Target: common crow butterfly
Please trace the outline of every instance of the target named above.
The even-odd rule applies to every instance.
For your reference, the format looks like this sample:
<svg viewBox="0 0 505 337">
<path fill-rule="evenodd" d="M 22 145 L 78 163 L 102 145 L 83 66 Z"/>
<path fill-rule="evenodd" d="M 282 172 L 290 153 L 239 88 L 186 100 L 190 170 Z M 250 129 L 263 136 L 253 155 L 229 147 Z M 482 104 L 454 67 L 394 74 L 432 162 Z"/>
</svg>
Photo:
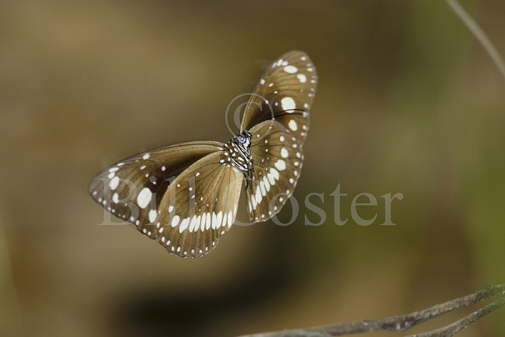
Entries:
<svg viewBox="0 0 505 337">
<path fill-rule="evenodd" d="M 315 68 L 306 53 L 299 51 L 292 51 L 283 55 L 268 68 L 244 108 L 239 134 L 226 143 L 207 141 L 188 142 L 160 148 L 138 154 L 123 160 L 104 170 L 91 181 L 89 192 L 93 199 L 114 215 L 135 225 L 140 232 L 152 239 L 156 240 L 171 253 L 183 257 L 200 257 L 212 250 L 224 234 L 228 232 L 235 220 L 242 190 L 246 193 L 250 221 L 254 223 L 268 220 L 278 213 L 293 192 L 299 178 L 303 160 L 303 146 L 309 127 L 309 113 L 316 90 L 317 77 Z"/>
</svg>

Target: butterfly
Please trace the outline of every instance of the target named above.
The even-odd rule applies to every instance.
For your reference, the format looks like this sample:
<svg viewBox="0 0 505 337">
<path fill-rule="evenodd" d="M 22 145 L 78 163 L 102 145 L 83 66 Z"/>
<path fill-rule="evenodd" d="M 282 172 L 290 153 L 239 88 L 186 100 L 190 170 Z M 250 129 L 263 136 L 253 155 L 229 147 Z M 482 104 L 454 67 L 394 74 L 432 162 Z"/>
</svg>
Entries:
<svg viewBox="0 0 505 337">
<path fill-rule="evenodd" d="M 90 182 L 89 191 L 92 198 L 104 208 L 119 218 L 134 224 L 139 231 L 150 238 L 158 241 L 170 253 L 183 257 L 201 257 L 215 248 L 221 237 L 228 232 L 235 221 L 241 194 L 246 193 L 249 219 L 253 223 L 267 221 L 278 213 L 292 194 L 299 179 L 303 161 L 303 147 L 309 127 L 309 113 L 315 94 L 317 82 L 316 70 L 308 55 L 300 51 L 291 51 L 281 56 L 266 70 L 244 108 L 239 134 L 225 143 L 210 141 L 195 141 L 163 147 L 138 154 L 123 160 L 102 171 Z"/>
</svg>

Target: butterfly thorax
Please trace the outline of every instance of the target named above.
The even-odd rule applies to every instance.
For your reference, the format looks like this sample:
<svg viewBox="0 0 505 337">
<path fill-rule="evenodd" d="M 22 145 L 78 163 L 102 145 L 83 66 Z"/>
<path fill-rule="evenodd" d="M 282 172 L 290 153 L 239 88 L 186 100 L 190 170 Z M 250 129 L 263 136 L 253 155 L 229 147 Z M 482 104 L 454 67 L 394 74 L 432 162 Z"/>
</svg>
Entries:
<svg viewBox="0 0 505 337">
<path fill-rule="evenodd" d="M 244 131 L 244 132 L 233 138 L 231 140 L 224 144 L 224 157 L 221 163 L 226 163 L 236 168 L 242 172 L 248 177 L 252 171 L 252 167 L 253 165 L 251 157 L 251 135 L 248 131 Z"/>
</svg>

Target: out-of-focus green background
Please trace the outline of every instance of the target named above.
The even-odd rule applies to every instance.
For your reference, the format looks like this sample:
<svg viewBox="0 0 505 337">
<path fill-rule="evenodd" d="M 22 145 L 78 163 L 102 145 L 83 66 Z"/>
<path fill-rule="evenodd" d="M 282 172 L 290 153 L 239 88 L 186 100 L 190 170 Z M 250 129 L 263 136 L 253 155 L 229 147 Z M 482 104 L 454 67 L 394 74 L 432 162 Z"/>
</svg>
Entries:
<svg viewBox="0 0 505 337">
<path fill-rule="evenodd" d="M 217 337 L 372 318 L 407 312 L 471 292 L 489 283 L 505 282 L 505 199 L 505 82 L 479 44 L 443 1 L 410 0 L 316 1 L 65 1 L 10 0 L 0 2 L 0 132 L 2 152 L 0 202 L 0 336 L 138 336 Z M 87 183 L 97 171 L 126 156 L 160 145 L 199 139 L 227 140 L 229 136 L 224 124 L 224 109 L 234 96 L 252 89 L 265 67 L 280 54 L 293 49 L 306 50 L 319 71 L 320 83 L 313 110 L 303 175 L 295 194 L 300 203 L 309 192 L 325 193 L 326 224 L 318 227 L 303 226 L 303 212 L 292 226 L 280 227 L 270 222 L 232 230 L 213 253 L 199 260 L 183 260 L 167 254 L 161 247 L 126 226 L 99 226 L 105 214 L 87 195 Z M 360 192 L 371 192 L 381 200 L 377 222 L 365 228 L 351 222 L 342 227 L 333 224 L 334 206 L 330 194 L 338 184 L 348 195 L 341 207 L 348 216 L 351 198 Z M 505 3 L 501 0 L 460 0 L 505 53 Z M 500 311 L 464 332 L 461 336 L 505 336 L 505 313 Z M 393 201 L 392 214 L 396 226 L 379 226 L 384 216 L 382 194 L 403 193 L 405 199 Z M 370 218 L 378 209 L 364 207 L 360 215 Z M 439 326 L 459 316 L 455 314 L 430 325 Z"/>
</svg>

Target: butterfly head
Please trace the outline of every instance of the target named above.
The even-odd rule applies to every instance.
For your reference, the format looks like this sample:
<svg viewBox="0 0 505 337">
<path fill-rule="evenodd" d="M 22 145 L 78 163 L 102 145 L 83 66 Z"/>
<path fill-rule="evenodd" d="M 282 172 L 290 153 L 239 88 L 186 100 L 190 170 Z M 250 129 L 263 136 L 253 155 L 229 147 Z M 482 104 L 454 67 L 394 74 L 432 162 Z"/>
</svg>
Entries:
<svg viewBox="0 0 505 337">
<path fill-rule="evenodd" d="M 242 147 L 247 149 L 250 148 L 251 144 L 251 133 L 250 133 L 246 130 L 241 134 L 235 137 L 236 142 Z"/>
</svg>

